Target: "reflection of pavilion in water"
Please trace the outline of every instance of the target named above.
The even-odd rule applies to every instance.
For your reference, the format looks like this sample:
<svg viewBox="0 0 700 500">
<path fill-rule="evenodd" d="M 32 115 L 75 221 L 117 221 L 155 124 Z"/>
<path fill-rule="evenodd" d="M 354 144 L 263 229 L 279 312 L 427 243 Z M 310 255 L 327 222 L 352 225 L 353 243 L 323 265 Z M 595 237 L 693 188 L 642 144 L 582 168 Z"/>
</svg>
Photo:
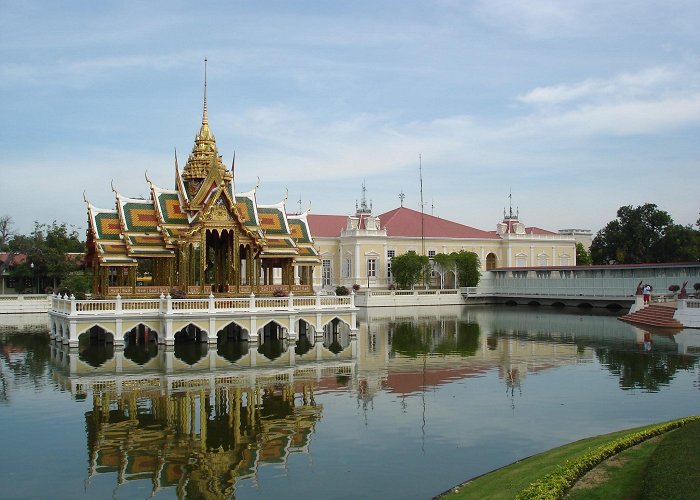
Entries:
<svg viewBox="0 0 700 500">
<path fill-rule="evenodd" d="M 315 403 L 315 391 L 342 388 L 353 378 L 355 368 L 356 338 L 336 338 L 317 341 L 300 355 L 296 354 L 301 346 L 279 341 L 274 342 L 286 346 L 286 351 L 271 360 L 256 350 L 250 350 L 241 357 L 242 365 L 228 361 L 214 348 L 207 350 L 199 362 L 189 365 L 177 357 L 174 349 L 161 347 L 156 355 L 141 366 L 125 357 L 123 350 L 117 349 L 108 360 L 96 367 L 84 360 L 88 354 L 59 344 L 52 344 L 51 355 L 55 378 L 78 399 L 92 398 L 92 409 L 86 413 L 87 442 L 89 459 L 88 474 L 90 478 L 97 474 L 115 474 L 118 486 L 134 479 L 151 481 L 153 493 L 162 488 L 176 488 L 179 497 L 206 498 L 224 498 L 232 496 L 237 481 L 246 478 L 256 481 L 259 467 L 285 465 L 291 454 L 307 453 L 311 436 L 322 412 L 322 406 Z M 268 351 L 282 351 L 270 341 Z"/>
</svg>

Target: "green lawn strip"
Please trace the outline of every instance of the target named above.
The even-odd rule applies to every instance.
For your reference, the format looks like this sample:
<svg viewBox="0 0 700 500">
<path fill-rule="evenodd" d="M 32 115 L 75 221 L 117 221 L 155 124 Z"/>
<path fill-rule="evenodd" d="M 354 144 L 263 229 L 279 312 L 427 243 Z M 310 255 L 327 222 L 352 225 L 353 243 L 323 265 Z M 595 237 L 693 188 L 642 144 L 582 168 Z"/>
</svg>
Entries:
<svg viewBox="0 0 700 500">
<path fill-rule="evenodd" d="M 699 421 L 699 416 L 671 421 L 653 426 L 614 440 L 586 452 L 580 456 L 562 463 L 552 472 L 532 483 L 517 494 L 516 500 L 550 500 L 563 498 L 570 487 L 587 472 L 608 458 L 657 435 L 660 435 L 694 421 Z"/>
<path fill-rule="evenodd" d="M 700 420 L 688 424 L 682 428 L 668 435 L 659 445 L 650 458 L 644 480 L 642 499 L 647 500 L 666 499 L 687 499 L 700 498 Z"/>
<path fill-rule="evenodd" d="M 700 417 L 689 418 L 620 431 L 571 443 L 525 459 L 474 479 L 456 487 L 441 496 L 450 500 L 466 498 L 493 499 L 555 499 L 562 498 L 571 486 L 587 472 L 608 458 L 651 438 L 677 428 L 690 422 L 698 421 Z M 634 480 L 620 477 L 621 482 Z M 640 458 L 640 463 L 647 460 Z"/>
<path fill-rule="evenodd" d="M 612 457 L 591 470 L 588 474 L 578 481 L 565 497 L 568 500 L 607 500 L 613 498 L 635 499 L 640 497 L 643 487 L 645 472 L 649 459 L 665 435 L 647 440 Z M 680 431 L 676 430 L 668 434 Z"/>
<path fill-rule="evenodd" d="M 562 463 L 575 458 L 606 443 L 634 433 L 653 426 L 645 426 L 580 440 L 527 458 L 477 478 L 457 487 L 451 492 L 446 494 L 443 498 L 451 500 L 480 498 L 481 499 L 504 499 L 512 500 L 517 494 L 531 483 L 552 472 Z"/>
</svg>

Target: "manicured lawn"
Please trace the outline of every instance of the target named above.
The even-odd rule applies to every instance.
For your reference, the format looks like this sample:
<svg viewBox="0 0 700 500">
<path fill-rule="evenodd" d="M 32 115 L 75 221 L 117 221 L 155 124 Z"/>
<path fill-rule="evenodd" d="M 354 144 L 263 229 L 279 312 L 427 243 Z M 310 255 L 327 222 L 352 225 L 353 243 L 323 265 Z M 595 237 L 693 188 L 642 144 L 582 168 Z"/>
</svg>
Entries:
<svg viewBox="0 0 700 500">
<path fill-rule="evenodd" d="M 572 500 L 598 500 L 621 499 L 639 499 L 643 488 L 647 464 L 663 437 L 659 436 L 622 452 L 601 464 L 578 482 L 565 498 Z"/>
<path fill-rule="evenodd" d="M 534 481 L 551 472 L 560 464 L 577 457 L 589 450 L 621 437 L 634 433 L 646 427 L 640 427 L 586 439 L 579 441 L 533 456 L 487 474 L 459 487 L 459 491 L 449 494 L 446 498 L 450 500 L 457 499 L 497 499 L 510 500 L 514 498 L 517 493 Z"/>
<path fill-rule="evenodd" d="M 578 500 L 588 500 L 617 498 L 650 500 L 665 499 L 700 499 L 700 421 L 695 421 L 673 431 L 665 433 L 619 453 L 596 467 L 569 492 L 567 498 Z M 554 471 L 558 465 L 577 458 L 589 450 L 654 426 L 652 425 L 594 437 L 569 444 L 528 458 L 480 477 L 456 488 L 454 492 L 445 496 L 449 499 L 512 499 L 531 483 Z"/>
</svg>

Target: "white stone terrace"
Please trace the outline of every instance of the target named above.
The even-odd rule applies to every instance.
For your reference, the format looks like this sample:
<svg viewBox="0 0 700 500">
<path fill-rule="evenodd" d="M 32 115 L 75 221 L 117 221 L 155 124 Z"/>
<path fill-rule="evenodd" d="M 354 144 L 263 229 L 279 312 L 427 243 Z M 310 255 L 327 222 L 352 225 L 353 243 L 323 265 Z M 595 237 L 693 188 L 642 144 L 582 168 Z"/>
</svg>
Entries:
<svg viewBox="0 0 700 500">
<path fill-rule="evenodd" d="M 124 335 L 137 325 L 142 324 L 158 333 L 158 343 L 173 345 L 175 333 L 191 323 L 201 329 L 208 343 L 217 343 L 217 332 L 233 322 L 245 330 L 245 340 L 257 343 L 259 330 L 272 321 L 281 326 L 285 338 L 295 339 L 299 320 L 303 320 L 317 332 L 322 332 L 324 327 L 336 319 L 347 325 L 351 334 L 357 331 L 355 295 L 341 296 L 316 295 L 295 297 L 292 293 L 287 297 L 257 297 L 253 294 L 245 298 L 222 298 L 211 295 L 207 298 L 175 299 L 168 295 L 153 299 L 125 299 L 120 296 L 104 300 L 78 300 L 73 296 L 52 295 L 49 313 L 49 325 L 51 338 L 74 347 L 78 345 L 78 337 L 94 326 L 98 326 L 111 334 L 116 345 L 124 344 Z"/>
</svg>

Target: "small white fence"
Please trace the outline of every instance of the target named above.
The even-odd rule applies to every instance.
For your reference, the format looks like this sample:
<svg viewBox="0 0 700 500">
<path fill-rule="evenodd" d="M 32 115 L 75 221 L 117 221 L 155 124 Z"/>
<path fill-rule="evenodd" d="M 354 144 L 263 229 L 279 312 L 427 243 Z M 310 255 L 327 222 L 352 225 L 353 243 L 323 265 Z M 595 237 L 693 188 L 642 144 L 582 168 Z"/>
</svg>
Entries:
<svg viewBox="0 0 700 500">
<path fill-rule="evenodd" d="M 459 305 L 464 303 L 459 289 L 415 290 L 381 290 L 367 289 L 356 294 L 355 299 L 355 304 L 360 307 L 380 307 L 413 306 L 448 305 Z"/>
<path fill-rule="evenodd" d="M 0 295 L 0 314 L 14 314 L 37 313 L 46 313 L 51 305 L 51 296 L 47 295 Z"/>
</svg>

